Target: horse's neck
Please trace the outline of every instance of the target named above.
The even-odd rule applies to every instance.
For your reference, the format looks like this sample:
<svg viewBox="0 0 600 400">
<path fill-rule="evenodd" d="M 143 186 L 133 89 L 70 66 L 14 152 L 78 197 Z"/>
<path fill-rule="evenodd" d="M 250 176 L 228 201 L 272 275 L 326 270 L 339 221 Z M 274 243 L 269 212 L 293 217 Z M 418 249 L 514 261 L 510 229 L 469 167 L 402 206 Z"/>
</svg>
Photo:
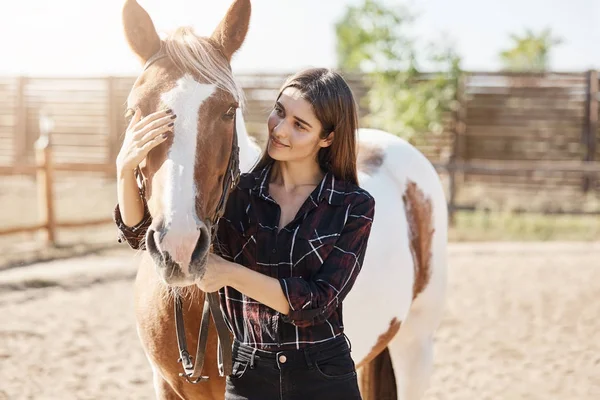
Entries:
<svg viewBox="0 0 600 400">
<path fill-rule="evenodd" d="M 236 127 L 238 140 L 238 144 L 240 152 L 239 156 L 240 162 L 240 169 L 242 173 L 248 172 L 257 160 L 260 154 L 260 148 L 252 138 L 248 134 L 246 129 L 242 111 L 238 108 L 236 118 Z"/>
</svg>

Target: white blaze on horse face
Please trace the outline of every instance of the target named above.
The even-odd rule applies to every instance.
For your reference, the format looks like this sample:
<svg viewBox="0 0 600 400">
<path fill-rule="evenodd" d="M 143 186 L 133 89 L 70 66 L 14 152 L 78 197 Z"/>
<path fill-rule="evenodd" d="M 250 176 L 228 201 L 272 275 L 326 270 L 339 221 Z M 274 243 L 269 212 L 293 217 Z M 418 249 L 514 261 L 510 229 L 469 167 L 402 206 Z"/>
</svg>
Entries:
<svg viewBox="0 0 600 400">
<path fill-rule="evenodd" d="M 174 132 L 173 141 L 164 164 L 164 178 L 163 211 L 166 233 L 159 245 L 161 252 L 168 252 L 172 259 L 179 264 L 182 273 L 187 275 L 192 254 L 199 238 L 200 232 L 198 226 L 201 222 L 196 213 L 196 200 L 197 190 L 194 179 L 199 120 L 199 110 L 203 102 L 215 92 L 215 85 L 197 83 L 190 75 L 186 74 L 177 81 L 177 86 L 161 96 L 161 102 L 171 109 L 177 117 L 174 121 Z"/>
</svg>

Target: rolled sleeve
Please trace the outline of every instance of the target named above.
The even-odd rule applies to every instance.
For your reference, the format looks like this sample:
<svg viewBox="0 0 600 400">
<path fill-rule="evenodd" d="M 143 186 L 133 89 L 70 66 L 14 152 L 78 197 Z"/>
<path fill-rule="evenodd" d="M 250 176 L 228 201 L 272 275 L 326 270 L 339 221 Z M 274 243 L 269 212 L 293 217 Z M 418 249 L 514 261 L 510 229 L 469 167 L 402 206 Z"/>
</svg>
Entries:
<svg viewBox="0 0 600 400">
<path fill-rule="evenodd" d="M 345 225 L 331 252 L 324 261 L 317 274 L 309 280 L 298 277 L 294 277 L 279 279 L 284 294 L 289 302 L 290 312 L 282 317 L 284 321 L 289 322 L 299 327 L 306 327 L 324 323 L 344 299 L 352 287 L 362 267 L 363 262 L 374 215 L 375 201 L 371 196 L 366 200 L 352 207 Z"/>
<path fill-rule="evenodd" d="M 148 229 L 152 222 L 152 217 L 149 211 L 146 200 L 142 197 L 144 206 L 144 214 L 142 220 L 134 226 L 130 227 L 124 224 L 118 203 L 113 212 L 113 219 L 117 226 L 118 231 L 117 234 L 117 241 L 120 243 L 126 242 L 132 249 L 146 250 L 145 236 Z"/>
</svg>

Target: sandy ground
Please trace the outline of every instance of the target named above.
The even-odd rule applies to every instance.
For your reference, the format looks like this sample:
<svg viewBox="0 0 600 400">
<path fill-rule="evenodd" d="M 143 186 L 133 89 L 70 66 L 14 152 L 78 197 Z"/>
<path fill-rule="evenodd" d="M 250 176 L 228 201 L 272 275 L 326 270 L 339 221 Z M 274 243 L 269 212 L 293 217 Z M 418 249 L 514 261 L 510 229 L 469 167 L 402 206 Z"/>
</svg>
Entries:
<svg viewBox="0 0 600 400">
<path fill-rule="evenodd" d="M 435 371 L 426 399 L 505 399 L 509 400 L 536 399 L 590 400 L 600 398 L 600 249 L 600 243 L 560 243 L 492 244 L 453 244 L 450 249 L 449 297 L 444 320 L 436 336 L 436 354 Z M 134 271 L 130 251 L 118 251 L 0 271 L 0 399 L 153 399 L 150 371 L 137 340 L 133 318 L 131 281 Z"/>
</svg>

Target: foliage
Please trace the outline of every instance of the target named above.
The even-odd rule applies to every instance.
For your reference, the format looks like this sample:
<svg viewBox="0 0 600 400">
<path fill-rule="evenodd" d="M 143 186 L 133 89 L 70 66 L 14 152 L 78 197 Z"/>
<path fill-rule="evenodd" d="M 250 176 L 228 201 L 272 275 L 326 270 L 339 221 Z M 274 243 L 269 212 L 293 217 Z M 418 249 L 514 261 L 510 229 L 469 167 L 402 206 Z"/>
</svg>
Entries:
<svg viewBox="0 0 600 400">
<path fill-rule="evenodd" d="M 542 72 L 549 69 L 549 60 L 551 52 L 556 46 L 562 44 L 562 39 L 553 35 L 551 29 L 543 29 L 540 33 L 536 33 L 528 28 L 522 35 L 512 34 L 510 36 L 512 46 L 508 49 L 501 52 L 500 57 L 504 69 L 509 71 L 530 72 Z"/>
<path fill-rule="evenodd" d="M 345 14 L 336 25 L 337 49 L 339 68 L 349 72 L 362 72 L 367 74 L 370 89 L 366 99 L 369 110 L 366 122 L 369 126 L 379 128 L 396 134 L 415 142 L 422 140 L 426 132 L 441 133 L 443 129 L 443 115 L 454 106 L 460 70 L 460 58 L 449 44 L 443 42 L 424 45 L 411 37 L 410 31 L 416 18 L 407 7 L 400 5 L 384 5 L 375 0 L 364 0 L 362 4 L 348 7 Z M 422 72 L 421 64 L 427 65 L 429 69 L 440 72 L 426 74 Z"/>
</svg>

